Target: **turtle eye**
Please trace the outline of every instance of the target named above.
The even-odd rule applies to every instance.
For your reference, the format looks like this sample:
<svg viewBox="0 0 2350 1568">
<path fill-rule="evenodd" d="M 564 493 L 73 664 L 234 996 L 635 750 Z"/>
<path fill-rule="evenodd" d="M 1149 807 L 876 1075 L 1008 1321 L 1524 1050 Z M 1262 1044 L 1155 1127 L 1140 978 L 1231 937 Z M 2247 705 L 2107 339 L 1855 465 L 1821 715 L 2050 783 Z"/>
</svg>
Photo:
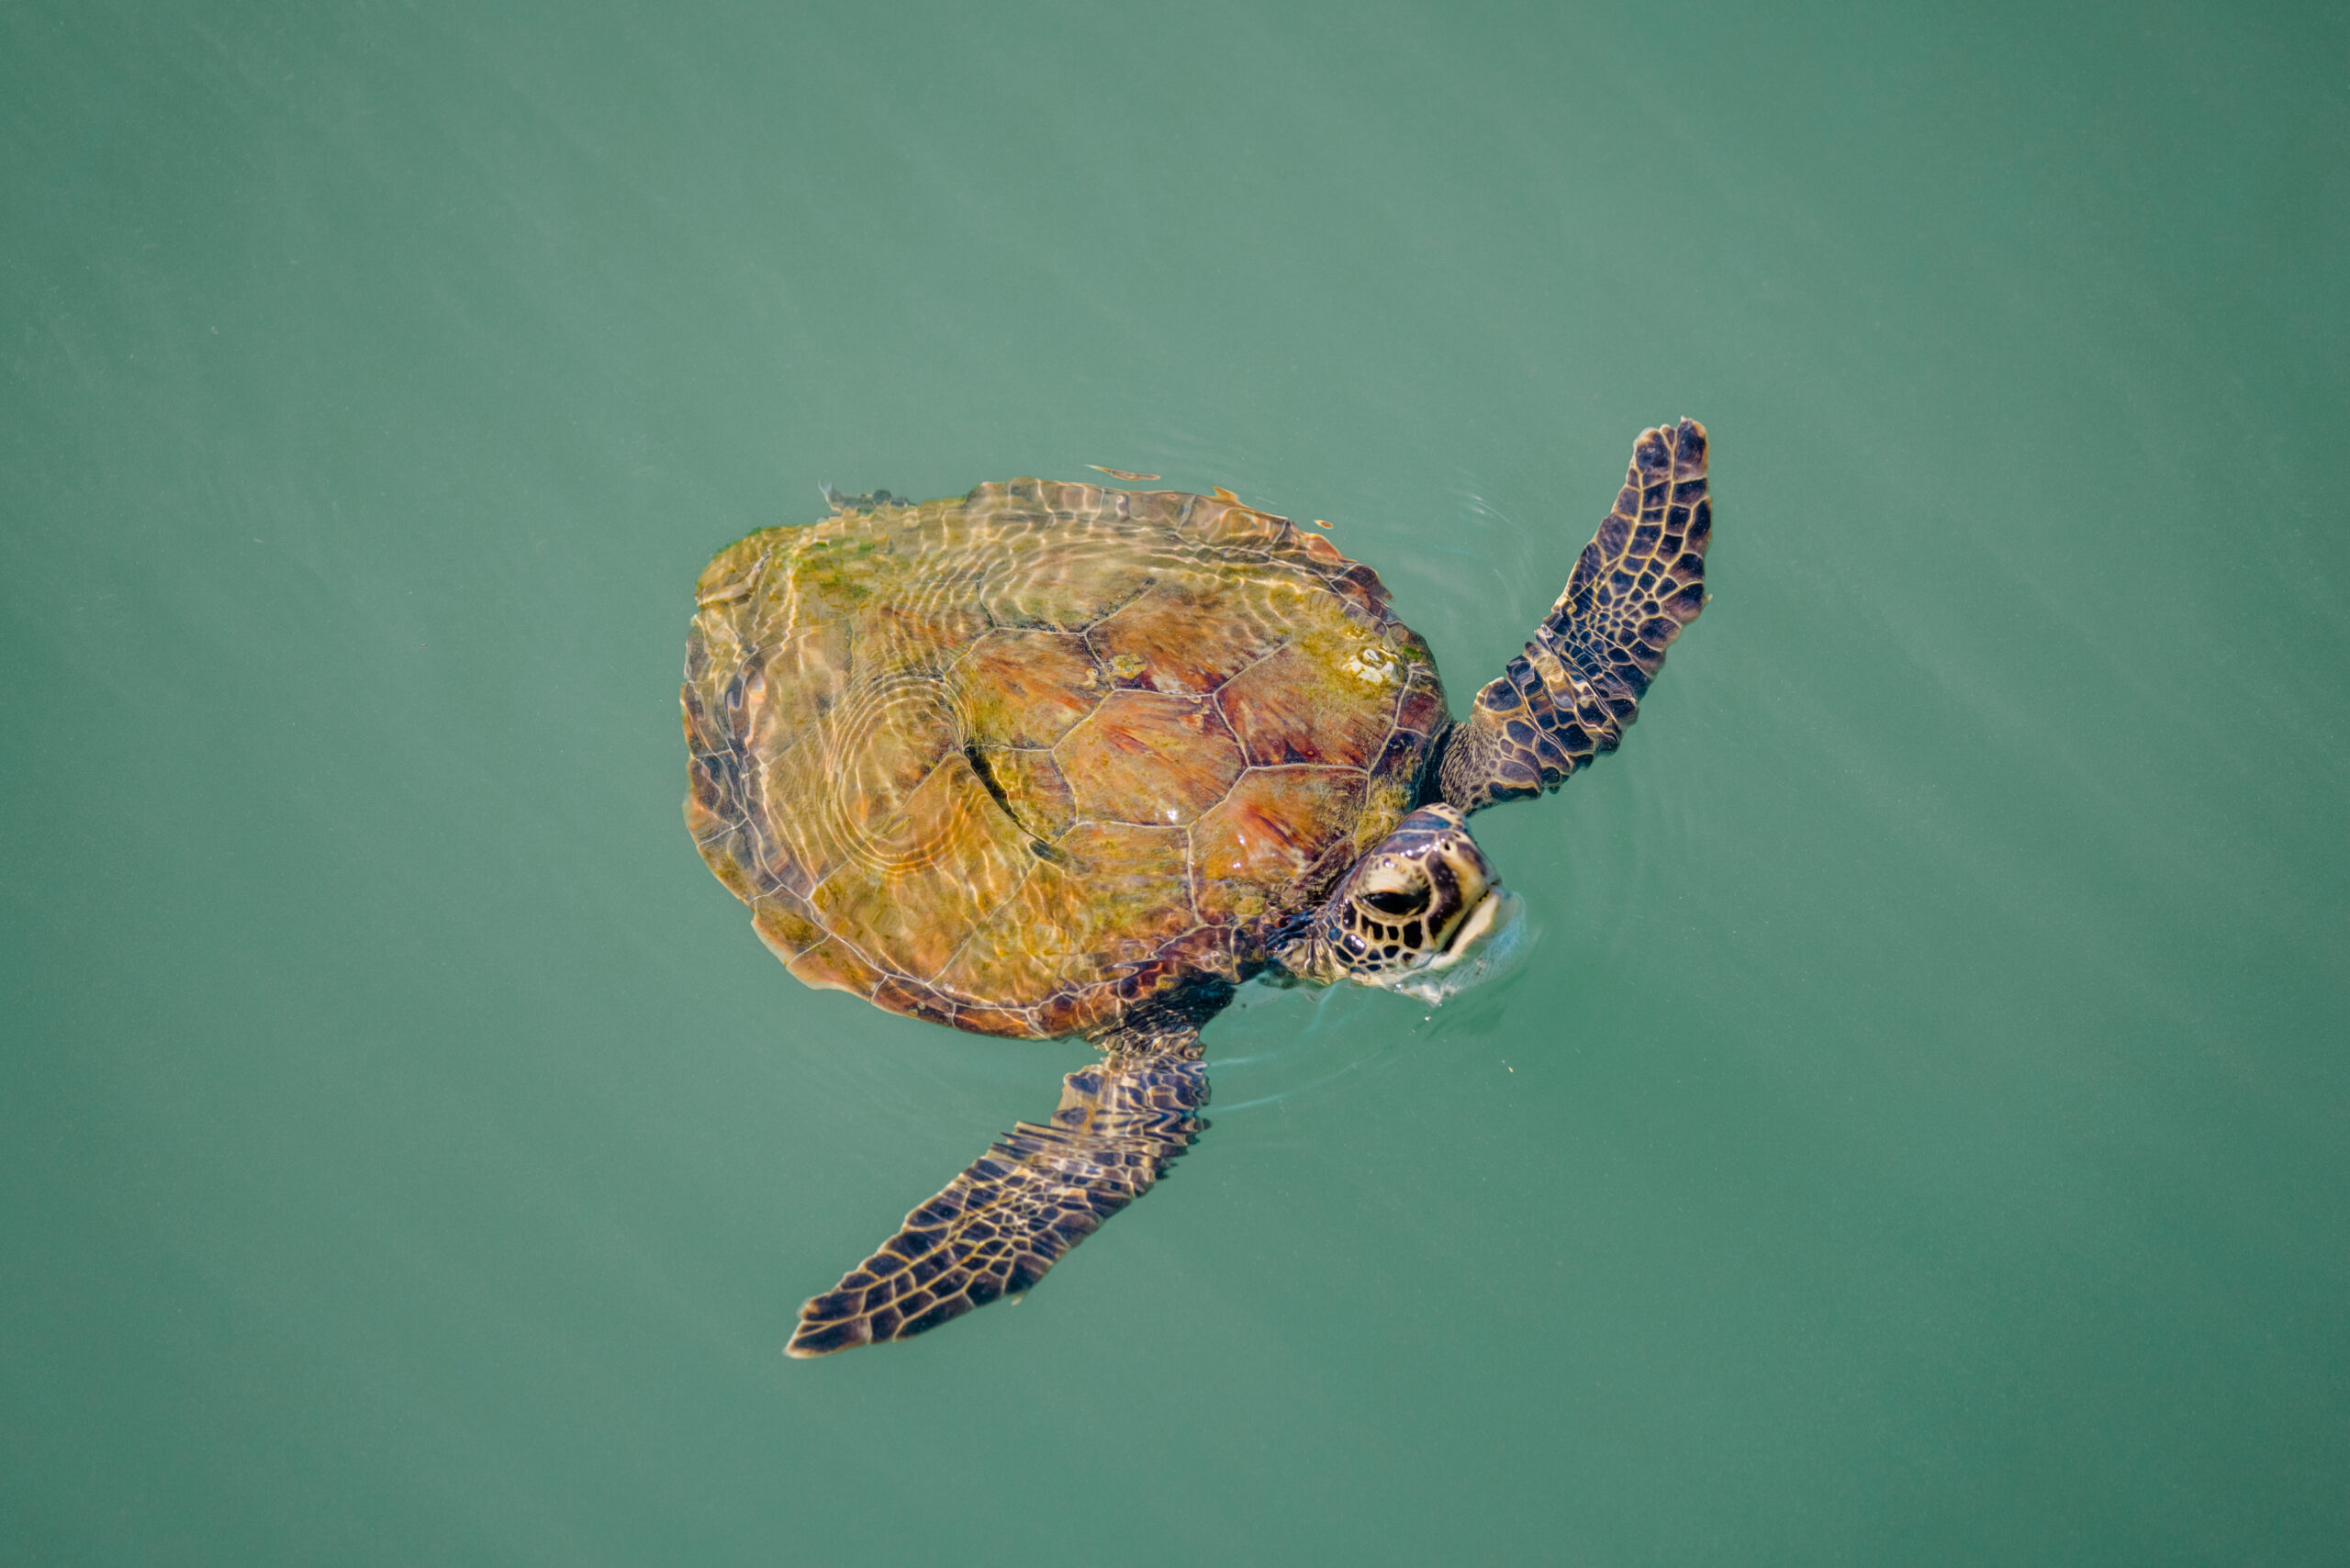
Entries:
<svg viewBox="0 0 2350 1568">
<path fill-rule="evenodd" d="M 1393 890 L 1376 891 L 1364 895 L 1362 902 L 1369 907 L 1389 915 L 1402 916 L 1418 913 L 1427 907 L 1429 896 L 1428 890 L 1423 887 L 1410 890 Z"/>
</svg>

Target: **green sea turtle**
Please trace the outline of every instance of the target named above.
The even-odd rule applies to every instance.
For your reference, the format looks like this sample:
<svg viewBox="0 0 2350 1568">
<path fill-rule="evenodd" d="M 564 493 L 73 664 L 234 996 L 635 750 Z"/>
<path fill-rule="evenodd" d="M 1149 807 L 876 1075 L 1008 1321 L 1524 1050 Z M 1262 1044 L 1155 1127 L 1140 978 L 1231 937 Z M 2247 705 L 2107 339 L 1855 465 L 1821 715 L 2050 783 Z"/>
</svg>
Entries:
<svg viewBox="0 0 2350 1568">
<path fill-rule="evenodd" d="M 1508 900 L 1463 820 L 1486 804 L 1541 793 L 1617 745 L 1673 640 L 1701 610 L 1709 516 L 1704 428 L 1686 420 L 1639 436 L 1624 488 L 1525 650 L 1453 720 L 1427 644 L 1392 614 L 1382 580 L 1318 534 L 1227 498 L 1018 479 L 920 504 L 826 491 L 834 513 L 813 525 L 759 531 L 720 553 L 699 578 L 682 691 L 691 834 L 715 874 L 751 908 L 755 930 L 802 981 L 980 1035 L 1088 1038 L 1102 1060 L 1069 1076 L 1049 1125 L 1021 1124 L 925 1204 L 871 1257 L 803 1307 L 789 1351 L 802 1356 L 911 1336 L 1035 1282 L 1067 1250 L 1154 1182 L 1204 1126 L 1201 1028 L 1250 978 L 1431 990 L 1464 969 L 1505 922 Z"/>
</svg>

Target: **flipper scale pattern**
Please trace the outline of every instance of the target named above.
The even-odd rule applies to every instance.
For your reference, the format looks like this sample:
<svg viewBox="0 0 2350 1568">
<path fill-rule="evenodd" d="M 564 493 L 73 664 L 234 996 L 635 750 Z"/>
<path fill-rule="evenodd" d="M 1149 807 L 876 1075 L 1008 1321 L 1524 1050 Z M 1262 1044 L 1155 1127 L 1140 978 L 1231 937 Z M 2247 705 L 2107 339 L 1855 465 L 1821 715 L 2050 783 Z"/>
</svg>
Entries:
<svg viewBox="0 0 2350 1568">
<path fill-rule="evenodd" d="M 1704 566 L 1711 528 L 1707 434 L 1701 424 L 1684 418 L 1675 427 L 1651 429 L 1640 435 L 1616 504 L 1583 551 L 1566 588 L 1521 654 L 1477 694 L 1471 714 L 1449 734 L 1438 768 L 1438 795 L 1464 812 L 1554 789 L 1595 758 L 1615 750 L 1664 660 L 1667 647 L 1705 606 Z"/>
<path fill-rule="evenodd" d="M 1194 1034 L 1147 1058 L 1114 1056 L 1068 1077 L 1051 1125 L 1018 1124 L 937 1194 L 911 1212 L 900 1230 L 834 1288 L 806 1303 L 786 1352 L 798 1358 L 911 1337 L 1035 1282 L 1069 1250 L 1154 1184 L 1206 1126 L 1196 1113 L 1207 1101 L 1208 1088 Z"/>
</svg>

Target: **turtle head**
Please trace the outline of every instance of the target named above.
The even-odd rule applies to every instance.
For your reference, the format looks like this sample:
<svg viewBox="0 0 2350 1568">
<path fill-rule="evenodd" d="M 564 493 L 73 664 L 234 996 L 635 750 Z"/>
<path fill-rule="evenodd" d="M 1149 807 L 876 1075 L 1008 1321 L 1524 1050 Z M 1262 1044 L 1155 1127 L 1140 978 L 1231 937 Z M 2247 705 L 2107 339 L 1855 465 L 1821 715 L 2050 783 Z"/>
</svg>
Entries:
<svg viewBox="0 0 2350 1568">
<path fill-rule="evenodd" d="M 1301 967 L 1321 980 L 1345 979 L 1441 1001 L 1482 972 L 1484 966 L 1470 963 L 1515 932 L 1519 907 L 1464 825 L 1460 811 L 1436 803 L 1411 812 L 1385 840 L 1355 865 L 1299 935 Z"/>
</svg>

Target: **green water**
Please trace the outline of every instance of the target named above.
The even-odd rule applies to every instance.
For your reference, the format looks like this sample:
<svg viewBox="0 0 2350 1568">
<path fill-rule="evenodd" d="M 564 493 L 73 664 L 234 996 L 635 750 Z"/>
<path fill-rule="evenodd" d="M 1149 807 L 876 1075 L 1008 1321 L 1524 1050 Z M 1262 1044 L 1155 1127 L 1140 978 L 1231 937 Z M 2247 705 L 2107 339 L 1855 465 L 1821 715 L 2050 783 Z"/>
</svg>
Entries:
<svg viewBox="0 0 2350 1568">
<path fill-rule="evenodd" d="M 187 5 L 154 0 L 0 10 L 0 1560 L 11 1563 L 2328 1562 L 2350 1558 L 2349 562 L 2339 465 L 2350 396 L 2350 23 L 2319 6 L 1974 7 Z M 793 982 L 685 837 L 676 689 L 695 573 L 751 527 L 815 516 L 819 481 L 924 496 L 1103 463 L 1317 518 L 1382 574 L 1464 702 L 1547 609 L 1644 426 L 1687 412 L 1714 434 L 1714 593 L 1617 758 L 1476 830 L 1531 913 L 1526 967 L 1438 1012 L 1371 992 L 1253 994 L 1210 1030 L 1214 1127 L 1169 1178 L 1033 1292 L 908 1345 L 798 1364 L 778 1354 L 794 1312 L 1013 1120 L 1042 1115 L 1084 1047 L 966 1038 Z"/>
</svg>

